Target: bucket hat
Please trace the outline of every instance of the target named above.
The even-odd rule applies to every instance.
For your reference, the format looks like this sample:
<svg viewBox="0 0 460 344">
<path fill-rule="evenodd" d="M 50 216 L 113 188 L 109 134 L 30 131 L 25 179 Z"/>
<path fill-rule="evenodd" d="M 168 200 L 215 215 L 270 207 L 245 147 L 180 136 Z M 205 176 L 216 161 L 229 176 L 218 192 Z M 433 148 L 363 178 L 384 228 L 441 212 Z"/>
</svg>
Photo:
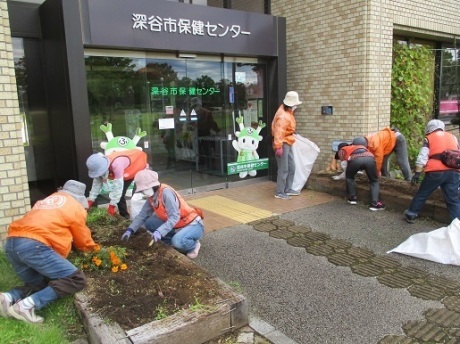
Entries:
<svg viewBox="0 0 460 344">
<path fill-rule="evenodd" d="M 161 184 L 158 180 L 158 176 L 157 172 L 151 170 L 147 170 L 145 169 L 140 171 L 136 174 L 134 179 L 136 187 L 136 192 L 140 192 L 153 187 Z"/>
<path fill-rule="evenodd" d="M 298 93 L 294 91 L 290 91 L 286 93 L 285 98 L 283 101 L 284 104 L 290 107 L 298 105 L 302 103 L 299 99 Z"/>
<path fill-rule="evenodd" d="M 442 129 L 443 130 L 445 129 L 445 125 L 443 121 L 436 119 L 434 119 L 429 121 L 426 127 L 425 134 L 427 135 L 438 129 Z"/>
<path fill-rule="evenodd" d="M 96 153 L 92 155 L 87 159 L 86 163 L 88 170 L 88 174 L 90 178 L 94 178 L 99 177 L 103 175 L 106 173 L 109 167 L 110 163 L 109 158 L 104 155 L 101 153 Z"/>
<path fill-rule="evenodd" d="M 72 196 L 86 209 L 88 208 L 88 204 L 87 199 L 85 195 L 86 186 L 85 184 L 78 181 L 72 180 L 68 180 L 64 185 L 60 191 L 66 192 Z"/>
</svg>

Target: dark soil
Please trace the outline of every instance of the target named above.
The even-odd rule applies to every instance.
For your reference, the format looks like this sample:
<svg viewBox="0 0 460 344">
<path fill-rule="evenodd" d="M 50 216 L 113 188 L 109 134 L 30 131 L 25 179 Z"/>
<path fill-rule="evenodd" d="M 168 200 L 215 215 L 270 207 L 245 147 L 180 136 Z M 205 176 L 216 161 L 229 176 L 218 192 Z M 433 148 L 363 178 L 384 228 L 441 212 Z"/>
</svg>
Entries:
<svg viewBox="0 0 460 344">
<path fill-rule="evenodd" d="M 129 268 L 115 273 L 107 270 L 103 271 L 84 271 L 88 278 L 88 287 L 86 291 L 92 311 L 104 319 L 116 322 L 125 330 L 129 330 L 187 308 L 193 305 L 200 305 L 207 306 L 218 290 L 218 285 L 211 275 L 194 263 L 188 264 L 188 258 L 178 259 L 181 254 L 161 242 L 149 246 L 151 236 L 141 229 L 125 243 L 119 240 L 129 224 L 129 222 L 120 218 L 89 224 L 94 240 L 103 247 L 114 246 L 126 246 L 127 254 L 125 262 Z"/>
<path fill-rule="evenodd" d="M 379 182 L 380 190 L 392 195 L 396 198 L 401 198 L 403 199 L 408 198 L 409 200 L 414 196 L 418 189 L 420 184 L 412 185 L 410 181 L 406 181 L 401 179 L 397 179 L 386 177 L 380 177 Z M 312 182 L 316 182 L 322 184 L 326 184 L 332 188 L 342 188 L 345 196 L 345 180 L 339 181 L 332 180 L 332 176 L 339 173 L 334 172 L 325 172 L 312 175 Z M 356 175 L 356 185 L 368 189 L 369 183 L 366 175 Z M 444 198 L 440 189 L 437 189 L 429 198 L 429 200 L 444 203 Z"/>
</svg>

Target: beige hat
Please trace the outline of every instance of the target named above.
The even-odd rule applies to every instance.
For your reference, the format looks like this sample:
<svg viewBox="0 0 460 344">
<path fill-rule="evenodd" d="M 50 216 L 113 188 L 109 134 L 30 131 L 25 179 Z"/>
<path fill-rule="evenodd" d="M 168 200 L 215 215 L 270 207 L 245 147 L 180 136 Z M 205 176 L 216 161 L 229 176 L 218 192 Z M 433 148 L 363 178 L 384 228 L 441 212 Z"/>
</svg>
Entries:
<svg viewBox="0 0 460 344">
<path fill-rule="evenodd" d="M 136 192 L 140 192 L 161 184 L 158 180 L 158 174 L 154 171 L 145 169 L 140 171 L 135 175 L 135 176 L 134 180 L 136 189 Z"/>
<path fill-rule="evenodd" d="M 302 103 L 299 99 L 298 93 L 294 91 L 290 91 L 288 92 L 287 92 L 284 100 L 283 101 L 284 104 L 290 107 L 298 105 Z"/>
<path fill-rule="evenodd" d="M 88 208 L 88 204 L 87 199 L 85 196 L 86 186 L 85 184 L 74 180 L 68 180 L 64 185 L 60 191 L 66 192 L 72 196 L 86 209 Z"/>
</svg>

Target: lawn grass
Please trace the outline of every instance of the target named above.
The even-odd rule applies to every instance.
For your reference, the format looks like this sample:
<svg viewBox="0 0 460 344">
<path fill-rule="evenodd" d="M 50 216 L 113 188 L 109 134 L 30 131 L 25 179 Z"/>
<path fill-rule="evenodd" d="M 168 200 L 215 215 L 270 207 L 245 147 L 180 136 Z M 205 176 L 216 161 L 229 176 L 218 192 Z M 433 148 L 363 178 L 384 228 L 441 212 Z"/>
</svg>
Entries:
<svg viewBox="0 0 460 344">
<path fill-rule="evenodd" d="M 56 301 L 36 313 L 44 317 L 46 322 L 39 325 L 26 323 L 12 318 L 6 318 L 0 317 L 0 323 L 1 343 L 42 344 L 63 344 L 70 343 L 79 338 L 85 336 L 83 325 L 79 317 L 73 302 L 74 300 L 73 296 L 69 296 Z M 17 277 L 6 258 L 4 251 L 0 249 L 0 291 L 6 291 L 15 286 L 21 285 L 21 281 Z"/>
</svg>

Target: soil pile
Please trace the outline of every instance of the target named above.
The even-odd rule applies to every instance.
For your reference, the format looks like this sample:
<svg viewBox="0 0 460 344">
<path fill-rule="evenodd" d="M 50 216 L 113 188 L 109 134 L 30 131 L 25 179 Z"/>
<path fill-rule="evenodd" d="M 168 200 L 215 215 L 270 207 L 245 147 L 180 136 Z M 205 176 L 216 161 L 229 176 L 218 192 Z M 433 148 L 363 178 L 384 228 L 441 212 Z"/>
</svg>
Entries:
<svg viewBox="0 0 460 344">
<path fill-rule="evenodd" d="M 179 258 L 180 253 L 160 242 L 149 246 L 152 237 L 145 231 L 141 229 L 126 242 L 122 242 L 120 238 L 130 223 L 120 217 L 108 218 L 88 224 L 92 232 L 94 240 L 103 247 L 116 246 L 126 246 L 126 257 L 124 261 L 127 266 L 127 270 L 120 270 L 115 273 L 107 269 L 99 271 L 84 271 L 88 278 L 88 287 L 86 291 L 93 312 L 108 320 L 116 322 L 125 330 L 132 329 L 155 320 L 158 320 L 194 305 L 208 305 L 218 289 L 218 285 L 211 275 L 195 264 L 184 264 L 183 260 Z M 91 211 L 100 211 L 96 209 Z"/>
</svg>

